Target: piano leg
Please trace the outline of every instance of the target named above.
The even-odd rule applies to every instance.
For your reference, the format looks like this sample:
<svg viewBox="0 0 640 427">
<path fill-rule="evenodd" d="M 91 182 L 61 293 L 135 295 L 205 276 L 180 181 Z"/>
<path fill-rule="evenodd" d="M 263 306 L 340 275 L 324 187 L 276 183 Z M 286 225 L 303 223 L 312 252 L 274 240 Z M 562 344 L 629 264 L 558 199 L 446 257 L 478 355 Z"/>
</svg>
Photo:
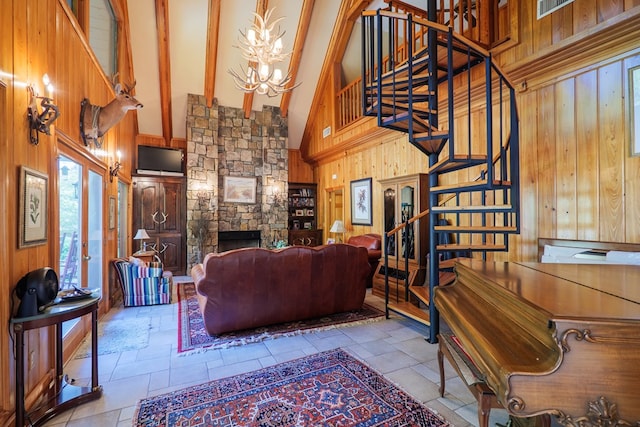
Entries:
<svg viewBox="0 0 640 427">
<path fill-rule="evenodd" d="M 489 423 L 490 412 L 492 408 L 503 408 L 503 406 L 499 403 L 495 394 L 479 376 L 473 374 L 477 369 L 472 361 L 463 349 L 457 345 L 452 334 L 442 333 L 438 335 L 438 353 L 437 353 L 440 375 L 440 396 L 444 398 L 445 388 L 444 361 L 445 356 L 458 375 L 463 381 L 478 402 L 478 411 L 479 427 L 488 427 Z"/>
<path fill-rule="evenodd" d="M 508 424 L 509 427 L 550 427 L 551 423 L 550 414 L 542 414 L 544 415 L 534 416 L 535 417 L 522 418 L 510 416 Z"/>
<path fill-rule="evenodd" d="M 440 377 L 440 384 L 439 388 L 440 396 L 444 398 L 445 390 L 445 381 L 443 357 L 444 357 L 441 347 L 441 339 L 442 338 L 438 337 L 439 343 L 437 355 Z"/>
</svg>

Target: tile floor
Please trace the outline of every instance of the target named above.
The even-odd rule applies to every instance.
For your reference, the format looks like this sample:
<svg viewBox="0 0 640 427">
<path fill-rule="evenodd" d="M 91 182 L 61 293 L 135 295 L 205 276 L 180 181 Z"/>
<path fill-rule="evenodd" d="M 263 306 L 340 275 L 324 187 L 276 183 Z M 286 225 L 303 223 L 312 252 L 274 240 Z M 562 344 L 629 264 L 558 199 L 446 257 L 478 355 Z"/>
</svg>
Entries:
<svg viewBox="0 0 640 427">
<path fill-rule="evenodd" d="M 478 426 L 477 405 L 473 397 L 451 367 L 446 363 L 446 394 L 444 398 L 439 397 L 439 379 L 437 359 L 437 346 L 425 341 L 426 330 L 401 317 L 395 317 L 377 322 L 277 339 L 242 346 L 187 355 L 177 355 L 178 306 L 175 302 L 169 305 L 145 307 L 113 308 L 100 322 L 137 317 L 150 317 L 152 326 L 148 348 L 99 356 L 99 381 L 103 388 L 103 396 L 98 400 L 79 406 L 52 419 L 45 425 L 51 427 L 98 427 L 131 426 L 138 401 L 143 398 L 168 392 L 219 378 L 250 371 L 325 350 L 342 347 L 398 385 L 415 398 L 440 414 L 454 426 Z M 82 385 L 88 384 L 90 375 L 90 358 L 72 359 L 65 366 L 65 373 Z M 490 425 L 506 424 L 507 416 L 505 410 L 495 409 L 491 413 Z M 367 301 L 383 307 L 383 300 L 367 294 Z"/>
</svg>

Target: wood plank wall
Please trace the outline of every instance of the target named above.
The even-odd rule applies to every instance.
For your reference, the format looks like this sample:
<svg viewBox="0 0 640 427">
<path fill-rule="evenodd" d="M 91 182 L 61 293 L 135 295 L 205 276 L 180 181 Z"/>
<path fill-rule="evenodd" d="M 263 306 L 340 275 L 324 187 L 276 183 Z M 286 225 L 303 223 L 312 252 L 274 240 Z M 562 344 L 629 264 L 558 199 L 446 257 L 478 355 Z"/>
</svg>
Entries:
<svg viewBox="0 0 640 427">
<path fill-rule="evenodd" d="M 493 57 L 513 79 L 518 90 L 517 99 L 520 117 L 522 233 L 511 238 L 509 254 L 495 254 L 496 259 L 536 261 L 538 236 L 640 243 L 640 194 L 639 190 L 640 158 L 630 156 L 628 137 L 629 120 L 625 112 L 627 93 L 625 78 L 628 68 L 640 62 L 640 0 L 587 0 L 574 3 L 540 21 L 536 20 L 535 2 L 520 2 L 518 42 Z M 321 105 L 316 121 L 308 123 L 301 149 L 304 159 L 313 165 L 318 186 L 320 213 L 325 205 L 324 190 L 341 184 L 345 189 L 347 235 L 382 231 L 382 190 L 377 180 L 426 171 L 428 159 L 407 142 L 405 135 L 395 132 L 374 133 L 375 119 L 366 118 L 323 139 L 322 128 L 334 125 L 331 98 L 332 91 L 327 89 L 325 98 L 314 101 Z M 373 227 L 351 226 L 349 207 L 349 181 L 365 177 L 373 177 Z M 484 109 L 474 104 L 473 121 L 480 120 Z M 464 118 L 456 117 L 457 130 L 465 128 Z M 473 139 L 474 146 L 483 146 L 485 142 Z"/>
<path fill-rule="evenodd" d="M 0 209 L 3 213 L 3 237 L 0 241 L 0 263 L 3 275 L 0 291 L 0 323 L 7 325 L 18 301 L 11 293 L 21 276 L 37 268 L 58 265 L 58 226 L 57 161 L 60 150 L 75 154 L 104 174 L 105 188 L 103 218 L 107 218 L 106 208 L 108 197 L 117 195 L 117 180 L 110 184 L 108 177 L 108 167 L 117 150 L 121 150 L 124 165 L 119 176 L 126 182 L 130 182 L 131 155 L 137 130 L 135 114 L 129 113 L 121 123 L 108 132 L 102 147 L 106 154 L 91 152 L 81 141 L 79 131 L 80 102 L 86 96 L 93 104 L 104 105 L 114 97 L 109 79 L 103 73 L 84 36 L 81 28 L 64 0 L 0 0 L 0 180 L 4 189 L 0 192 Z M 17 249 L 18 199 L 19 172 L 23 165 L 47 174 L 49 178 L 49 192 L 47 238 L 47 244 L 27 248 Z M 40 95 L 45 94 L 41 78 L 46 72 L 55 87 L 53 98 L 59 108 L 60 116 L 52 128 L 52 136 L 40 135 L 40 144 L 30 144 L 26 114 L 29 101 L 26 85 L 33 84 Z M 53 371 L 53 328 L 27 332 L 25 354 L 35 357 L 35 364 L 28 363 L 28 380 L 25 385 L 29 402 L 34 403 L 40 387 L 45 387 Z M 14 374 L 14 345 L 6 326 L 0 329 L 0 387 L 3 391 L 0 397 L 0 426 L 9 425 L 13 417 L 15 381 Z M 116 230 L 108 230 L 105 224 L 105 259 L 111 259 L 116 253 Z M 126 81 L 130 67 L 129 58 L 125 57 L 120 65 L 120 76 Z M 108 292 L 103 289 L 102 313 L 109 308 Z M 126 0 L 113 0 L 119 2 L 119 11 L 126 10 Z M 103 284 L 107 283 L 109 268 L 105 262 Z"/>
</svg>

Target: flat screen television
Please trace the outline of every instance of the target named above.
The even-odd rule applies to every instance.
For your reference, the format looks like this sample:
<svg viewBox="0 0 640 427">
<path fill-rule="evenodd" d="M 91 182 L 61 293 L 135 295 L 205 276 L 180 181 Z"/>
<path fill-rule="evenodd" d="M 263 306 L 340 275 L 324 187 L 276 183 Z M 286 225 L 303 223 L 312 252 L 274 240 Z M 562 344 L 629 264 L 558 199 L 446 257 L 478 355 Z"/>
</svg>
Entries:
<svg viewBox="0 0 640 427">
<path fill-rule="evenodd" d="M 138 173 L 149 173 L 179 175 L 183 175 L 183 150 L 177 149 L 140 145 L 138 148 Z"/>
</svg>

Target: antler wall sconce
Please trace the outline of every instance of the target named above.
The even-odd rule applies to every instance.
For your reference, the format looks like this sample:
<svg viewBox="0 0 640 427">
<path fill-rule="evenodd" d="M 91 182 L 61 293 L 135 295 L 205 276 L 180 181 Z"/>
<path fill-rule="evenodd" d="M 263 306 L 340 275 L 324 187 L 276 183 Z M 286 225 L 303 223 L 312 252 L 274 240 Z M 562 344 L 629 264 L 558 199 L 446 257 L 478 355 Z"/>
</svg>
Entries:
<svg viewBox="0 0 640 427">
<path fill-rule="evenodd" d="M 41 97 L 36 95 L 33 86 L 31 85 L 27 87 L 31 99 L 28 107 L 27 114 L 29 122 L 30 134 L 30 142 L 36 146 L 39 142 L 39 137 L 38 132 L 44 133 L 50 136 L 50 125 L 58 118 L 59 114 L 58 107 L 54 104 L 52 99 L 48 97 Z M 50 82 L 48 75 L 44 73 L 43 81 L 48 91 L 52 93 L 53 87 Z M 38 110 L 37 99 L 40 99 L 41 112 Z"/>
<path fill-rule="evenodd" d="M 118 172 L 122 165 L 120 164 L 121 155 L 120 151 L 117 151 L 118 160 L 111 166 L 109 168 L 109 178 L 110 182 L 113 182 L 113 178 L 117 176 Z"/>
</svg>

